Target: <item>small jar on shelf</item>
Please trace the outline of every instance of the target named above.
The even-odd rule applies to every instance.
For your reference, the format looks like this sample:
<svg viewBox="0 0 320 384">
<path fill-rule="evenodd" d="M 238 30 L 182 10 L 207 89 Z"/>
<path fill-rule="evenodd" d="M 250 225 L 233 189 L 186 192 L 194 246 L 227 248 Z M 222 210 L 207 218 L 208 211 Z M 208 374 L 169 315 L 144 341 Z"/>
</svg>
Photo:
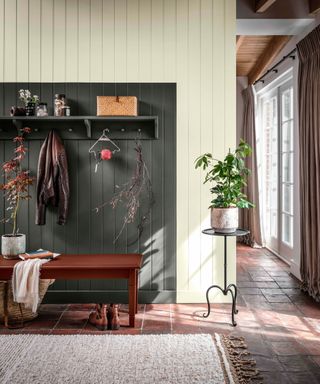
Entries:
<svg viewBox="0 0 320 384">
<path fill-rule="evenodd" d="M 39 117 L 43 117 L 48 116 L 48 114 L 47 103 L 41 102 L 40 102 L 37 107 L 36 111 L 36 115 Z"/>
</svg>

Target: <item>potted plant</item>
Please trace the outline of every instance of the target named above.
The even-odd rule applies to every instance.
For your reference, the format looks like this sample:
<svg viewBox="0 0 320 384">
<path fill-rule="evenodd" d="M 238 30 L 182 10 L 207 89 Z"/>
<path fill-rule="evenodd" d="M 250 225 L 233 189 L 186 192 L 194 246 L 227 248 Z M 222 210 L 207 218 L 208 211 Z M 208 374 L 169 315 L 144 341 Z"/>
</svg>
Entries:
<svg viewBox="0 0 320 384">
<path fill-rule="evenodd" d="M 39 97 L 36 95 L 32 95 L 30 91 L 31 90 L 26 90 L 20 89 L 19 92 L 19 97 L 21 101 L 25 104 L 25 108 L 26 116 L 34 116 L 35 114 L 36 105 L 37 105 L 39 101 Z"/>
<path fill-rule="evenodd" d="M 254 204 L 248 201 L 246 195 L 242 192 L 243 188 L 246 184 L 246 180 L 250 173 L 249 169 L 245 167 L 244 159 L 252 154 L 252 148 L 245 142 L 242 139 L 237 149 L 233 152 L 229 152 L 222 162 L 213 158 L 212 154 L 207 153 L 197 158 L 195 164 L 195 168 L 202 168 L 204 171 L 208 169 L 204 183 L 214 183 L 214 185 L 210 190 L 214 197 L 210 204 L 211 212 L 211 226 L 216 232 L 227 233 L 233 233 L 238 227 L 238 208 L 247 208 L 254 207 Z"/>
<path fill-rule="evenodd" d="M 1 248 L 1 252 L 4 258 L 10 259 L 15 258 L 21 253 L 25 253 L 26 249 L 26 238 L 24 234 L 19 233 L 19 230 L 17 226 L 17 220 L 21 202 L 30 198 L 28 191 L 28 187 L 33 184 L 33 179 L 30 175 L 30 170 L 22 170 L 22 165 L 27 149 L 24 143 L 25 140 L 24 135 L 31 132 L 30 128 L 23 128 L 20 135 L 19 135 L 12 140 L 16 143 L 16 146 L 13 158 L 5 162 L 2 166 L 4 173 L 4 177 L 5 183 L 0 185 L 0 190 L 3 190 L 8 204 L 7 210 L 9 213 L 9 217 L 2 220 L 4 223 L 10 222 L 12 225 L 12 233 L 2 235 Z"/>
</svg>

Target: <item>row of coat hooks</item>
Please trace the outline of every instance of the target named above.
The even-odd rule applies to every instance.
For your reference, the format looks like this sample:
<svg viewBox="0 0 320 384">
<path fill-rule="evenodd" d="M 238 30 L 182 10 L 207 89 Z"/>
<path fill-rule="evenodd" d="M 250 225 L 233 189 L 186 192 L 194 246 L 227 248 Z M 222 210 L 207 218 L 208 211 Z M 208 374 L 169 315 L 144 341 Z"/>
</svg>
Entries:
<svg viewBox="0 0 320 384">
<path fill-rule="evenodd" d="M 142 139 L 156 139 L 159 137 L 158 124 L 158 116 L 149 116 L 130 118 L 105 118 L 81 116 L 75 116 L 64 118 L 49 117 L 45 118 L 36 117 L 32 118 L 0 116 L 0 139 L 10 139 L 13 134 L 12 129 L 14 128 L 19 132 L 24 127 L 30 127 L 32 130 L 29 140 L 36 139 L 40 139 L 45 136 L 47 131 L 51 129 L 56 129 L 60 133 L 62 138 L 67 139 L 97 139 L 103 130 L 108 126 L 108 134 L 113 139 L 124 139 L 133 140 L 138 137 Z"/>
</svg>

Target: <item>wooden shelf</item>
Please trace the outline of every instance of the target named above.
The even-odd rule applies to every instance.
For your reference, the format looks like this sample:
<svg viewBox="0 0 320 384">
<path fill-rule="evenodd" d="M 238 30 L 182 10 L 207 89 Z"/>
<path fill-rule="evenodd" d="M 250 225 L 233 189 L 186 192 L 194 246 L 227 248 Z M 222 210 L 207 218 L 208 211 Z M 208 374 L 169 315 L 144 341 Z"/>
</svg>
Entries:
<svg viewBox="0 0 320 384">
<path fill-rule="evenodd" d="M 61 117 L 49 116 L 45 117 L 27 116 L 19 116 L 9 117 L 0 117 L 0 139 L 10 139 L 16 134 L 15 129 L 19 132 L 22 127 L 30 127 L 32 131 L 28 139 L 43 139 L 51 129 L 56 129 L 59 133 L 62 139 L 96 139 L 100 136 L 103 129 L 109 128 L 109 135 L 111 139 L 124 140 L 136 139 L 139 135 L 141 139 L 158 139 L 159 135 L 158 128 L 158 116 L 139 116 L 135 117 L 127 116 L 109 116 L 105 117 L 95 116 L 77 116 Z"/>
</svg>

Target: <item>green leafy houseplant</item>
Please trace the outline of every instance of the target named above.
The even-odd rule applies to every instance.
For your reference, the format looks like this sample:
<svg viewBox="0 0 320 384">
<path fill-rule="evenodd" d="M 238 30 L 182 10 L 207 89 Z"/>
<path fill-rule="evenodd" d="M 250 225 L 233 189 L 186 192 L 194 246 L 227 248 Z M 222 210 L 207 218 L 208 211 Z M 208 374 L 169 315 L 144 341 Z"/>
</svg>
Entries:
<svg viewBox="0 0 320 384">
<path fill-rule="evenodd" d="M 227 208 L 231 207 L 246 208 L 254 207 L 254 204 L 248 201 L 246 195 L 242 192 L 243 188 L 246 184 L 247 178 L 251 172 L 245 165 L 244 159 L 252 154 L 252 148 L 245 142 L 242 139 L 237 149 L 233 152 L 229 152 L 223 161 L 220 161 L 213 158 L 212 154 L 207 153 L 197 158 L 195 164 L 195 168 L 201 168 L 205 170 L 209 169 L 205 177 L 204 183 L 216 183 L 210 190 L 215 197 L 211 202 L 210 207 L 219 208 Z"/>
<path fill-rule="evenodd" d="M 245 165 L 245 158 L 251 155 L 252 149 L 245 141 L 241 140 L 239 145 L 234 152 L 230 151 L 222 161 L 213 158 L 212 154 L 207 153 L 197 158 L 195 162 L 195 168 L 201 168 L 207 172 L 205 178 L 204 183 L 214 183 L 213 187 L 210 190 L 214 197 L 212 200 L 209 208 L 217 209 L 238 208 L 247 208 L 254 207 L 253 203 L 247 200 L 247 196 L 243 192 L 243 188 L 247 185 L 246 183 L 247 179 L 250 174 L 250 170 Z"/>
</svg>

